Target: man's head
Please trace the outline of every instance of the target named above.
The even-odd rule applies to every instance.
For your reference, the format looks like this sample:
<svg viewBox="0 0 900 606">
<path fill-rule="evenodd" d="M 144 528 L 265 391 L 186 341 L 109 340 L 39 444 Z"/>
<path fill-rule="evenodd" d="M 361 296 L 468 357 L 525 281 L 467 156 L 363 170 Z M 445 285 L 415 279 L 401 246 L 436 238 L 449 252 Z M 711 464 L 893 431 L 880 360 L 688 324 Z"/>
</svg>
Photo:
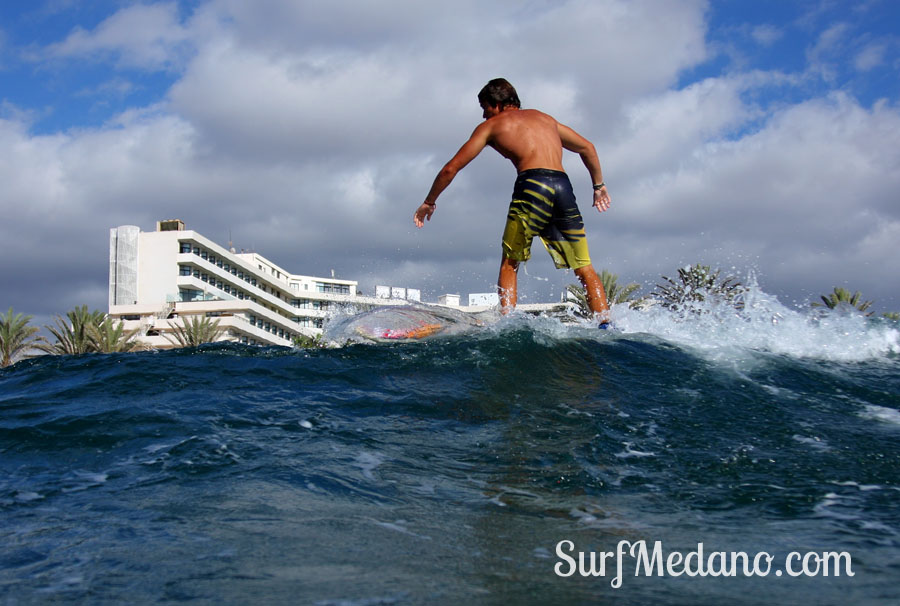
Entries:
<svg viewBox="0 0 900 606">
<path fill-rule="evenodd" d="M 501 110 L 506 107 L 511 106 L 516 108 L 520 108 L 521 104 L 515 89 L 506 79 L 501 78 L 497 78 L 488 82 L 481 90 L 478 95 L 479 102 L 483 108 L 492 107 L 496 107 Z"/>
</svg>

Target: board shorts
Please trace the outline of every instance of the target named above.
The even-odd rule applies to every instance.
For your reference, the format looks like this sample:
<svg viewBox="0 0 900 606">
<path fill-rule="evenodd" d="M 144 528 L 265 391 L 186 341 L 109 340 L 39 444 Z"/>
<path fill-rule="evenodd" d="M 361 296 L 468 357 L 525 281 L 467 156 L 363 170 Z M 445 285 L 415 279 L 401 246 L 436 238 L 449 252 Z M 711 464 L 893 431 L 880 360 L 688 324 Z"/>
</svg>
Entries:
<svg viewBox="0 0 900 606">
<path fill-rule="evenodd" d="M 550 254 L 557 268 L 577 269 L 591 264 L 582 216 L 578 209 L 570 181 L 565 172 L 548 169 L 529 169 L 519 173 L 514 188 L 502 240 L 503 256 L 514 261 L 525 262 L 530 259 L 532 240 L 538 235 Z"/>
</svg>

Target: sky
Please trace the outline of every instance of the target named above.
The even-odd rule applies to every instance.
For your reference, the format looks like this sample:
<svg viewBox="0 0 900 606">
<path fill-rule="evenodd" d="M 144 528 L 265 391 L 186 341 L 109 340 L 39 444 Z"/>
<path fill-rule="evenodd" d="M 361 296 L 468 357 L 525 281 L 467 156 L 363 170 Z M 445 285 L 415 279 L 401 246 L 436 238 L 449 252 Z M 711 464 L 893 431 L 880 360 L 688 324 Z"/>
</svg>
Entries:
<svg viewBox="0 0 900 606">
<path fill-rule="evenodd" d="M 1 3 L 0 23 L 0 307 L 32 315 L 39 324 L 82 304 L 107 309 L 109 228 L 129 224 L 151 232 L 157 220 L 177 218 L 215 242 L 258 252 L 293 273 L 358 280 L 361 292 L 372 294 L 376 284 L 419 288 L 424 298 L 495 291 L 503 226 L 515 176 L 513 165 L 487 148 L 443 192 L 432 220 L 418 231 L 412 220 L 435 175 L 483 118 L 475 95 L 488 80 L 504 76 L 516 86 L 524 107 L 542 109 L 595 143 L 613 205 L 602 215 L 590 207 L 591 182 L 577 154 L 564 158 L 585 218 L 593 266 L 642 285 L 641 295 L 685 265 L 700 263 L 758 285 L 786 305 L 805 307 L 837 286 L 861 291 L 876 312 L 900 311 L 897 259 L 900 222 L 900 4 L 892 0 L 573 0 L 421 1 L 208 0 L 204 1 L 37 0 Z M 541 245 L 535 242 L 532 259 L 520 272 L 520 302 L 556 302 L 575 275 L 555 268 Z"/>
</svg>

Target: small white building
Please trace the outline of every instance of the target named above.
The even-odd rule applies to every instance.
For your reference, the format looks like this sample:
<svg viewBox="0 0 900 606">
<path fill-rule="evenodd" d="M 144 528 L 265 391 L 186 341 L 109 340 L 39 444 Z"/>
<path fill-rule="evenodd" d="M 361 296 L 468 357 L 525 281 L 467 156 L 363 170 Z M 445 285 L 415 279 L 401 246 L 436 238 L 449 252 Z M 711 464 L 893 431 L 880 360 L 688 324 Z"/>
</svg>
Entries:
<svg viewBox="0 0 900 606">
<path fill-rule="evenodd" d="M 155 232 L 143 232 L 137 226 L 119 226 L 110 231 L 109 317 L 125 322 L 126 329 L 139 328 L 139 341 L 157 348 L 172 347 L 172 342 L 165 337 L 186 318 L 201 316 L 217 319 L 224 332 L 221 340 L 264 345 L 291 345 L 294 337 L 321 334 L 326 317 L 344 305 L 397 305 L 406 303 L 406 297 L 365 297 L 357 295 L 357 281 L 293 274 L 255 252 L 235 252 L 217 244 L 194 231 L 186 230 L 181 220 L 159 221 Z M 415 289 L 404 289 L 404 295 L 419 295 Z"/>
<path fill-rule="evenodd" d="M 375 285 L 376 292 L 375 294 L 376 298 L 385 299 L 400 299 L 408 301 L 421 302 L 421 291 L 417 289 L 379 285 Z"/>
<path fill-rule="evenodd" d="M 499 295 L 496 291 L 489 293 L 470 293 L 468 296 L 468 306 L 481 306 L 490 307 L 500 305 Z"/>
</svg>

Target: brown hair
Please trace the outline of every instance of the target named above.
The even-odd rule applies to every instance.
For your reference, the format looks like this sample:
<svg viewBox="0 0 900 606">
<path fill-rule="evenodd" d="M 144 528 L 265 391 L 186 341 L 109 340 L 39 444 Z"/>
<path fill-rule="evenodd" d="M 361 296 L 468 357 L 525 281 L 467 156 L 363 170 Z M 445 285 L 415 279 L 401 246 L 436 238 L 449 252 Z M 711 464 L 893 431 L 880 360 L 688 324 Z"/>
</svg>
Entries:
<svg viewBox="0 0 900 606">
<path fill-rule="evenodd" d="M 501 108 L 509 106 L 520 108 L 521 104 L 515 88 L 504 78 L 495 78 L 488 82 L 481 90 L 478 95 L 479 104 L 492 107 L 497 106 Z"/>
</svg>

